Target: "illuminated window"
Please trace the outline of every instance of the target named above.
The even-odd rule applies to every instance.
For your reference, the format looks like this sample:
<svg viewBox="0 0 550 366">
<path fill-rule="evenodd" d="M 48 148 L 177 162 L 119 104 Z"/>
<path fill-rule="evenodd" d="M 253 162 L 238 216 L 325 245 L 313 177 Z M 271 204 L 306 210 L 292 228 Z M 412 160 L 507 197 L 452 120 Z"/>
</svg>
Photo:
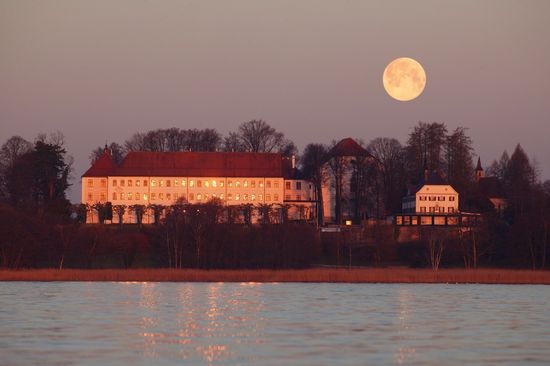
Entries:
<svg viewBox="0 0 550 366">
<path fill-rule="evenodd" d="M 125 186 L 125 180 L 120 180 L 120 186 L 123 187 Z"/>
<path fill-rule="evenodd" d="M 248 200 L 248 194 L 243 194 L 243 200 Z"/>
<path fill-rule="evenodd" d="M 171 180 L 167 180 L 166 182 L 166 186 L 169 187 L 171 187 Z"/>
<path fill-rule="evenodd" d="M 253 179 L 250 183 L 250 187 L 253 188 L 257 187 L 256 186 L 256 183 Z"/>
<path fill-rule="evenodd" d="M 236 193 L 238 194 L 235 194 L 235 200 L 240 200 L 240 194 Z"/>
<path fill-rule="evenodd" d="M 236 181 L 235 183 L 235 187 L 238 188 L 240 187 L 240 181 Z"/>
<path fill-rule="evenodd" d="M 197 182 L 197 188 L 201 188 L 202 186 L 202 182 L 203 181 L 199 180 Z"/>
<path fill-rule="evenodd" d="M 265 197 L 266 201 L 271 201 L 271 195 L 270 194 L 266 194 Z"/>
<path fill-rule="evenodd" d="M 193 180 L 189 180 L 189 187 L 194 187 L 194 181 Z"/>
<path fill-rule="evenodd" d="M 216 188 L 217 187 L 217 183 L 214 179 L 212 182 L 212 187 Z"/>
<path fill-rule="evenodd" d="M 215 194 L 212 194 L 212 198 L 215 199 L 213 198 L 217 198 L 217 194 L 213 193 Z"/>
<path fill-rule="evenodd" d="M 171 193 L 167 193 L 166 195 L 166 199 L 169 200 L 171 200 Z"/>
<path fill-rule="evenodd" d="M 209 199 L 209 195 L 207 194 L 205 194 L 204 197 L 205 200 L 208 200 Z"/>
<path fill-rule="evenodd" d="M 297 190 L 301 190 L 302 188 L 302 183 L 300 182 L 296 182 L 296 188 Z"/>
<path fill-rule="evenodd" d="M 165 181 L 164 180 L 160 180 L 159 182 L 159 186 L 162 187 L 166 186 L 165 185 Z"/>
<path fill-rule="evenodd" d="M 182 187 L 186 187 L 186 183 L 187 181 L 186 180 L 182 180 L 181 184 L 182 182 Z"/>
<path fill-rule="evenodd" d="M 88 201 L 92 201 L 93 200 L 93 196 L 92 193 L 89 193 L 88 196 Z"/>
<path fill-rule="evenodd" d="M 227 184 L 229 185 L 227 186 L 231 188 L 233 185 L 231 180 L 228 180 Z"/>
<path fill-rule="evenodd" d="M 224 194 L 222 194 L 224 193 L 220 194 L 219 198 L 222 200 L 224 200 Z"/>
<path fill-rule="evenodd" d="M 151 180 L 151 187 L 155 187 L 157 183 L 156 184 L 156 180 L 152 179 L 154 180 Z"/>
<path fill-rule="evenodd" d="M 115 180 L 117 179 L 113 180 L 113 186 L 117 186 L 117 180 Z"/>
<path fill-rule="evenodd" d="M 134 199 L 133 198 L 133 194 L 132 193 L 128 193 L 127 195 L 127 199 L 130 200 Z"/>
<path fill-rule="evenodd" d="M 148 195 L 149 194 L 145 193 L 144 192 L 143 197 L 144 200 L 148 200 Z"/>
<path fill-rule="evenodd" d="M 134 196 L 136 200 L 140 200 L 140 196 L 142 196 L 140 194 L 136 192 L 134 195 Z M 136 183 L 139 182 L 138 180 Z"/>
<path fill-rule="evenodd" d="M 175 181 L 174 179 L 174 185 L 175 187 L 179 187 L 180 183 L 180 181 L 176 179 Z"/>
<path fill-rule="evenodd" d="M 207 189 L 209 186 L 209 182 L 207 179 L 204 183 L 204 185 Z"/>
<path fill-rule="evenodd" d="M 202 200 L 202 194 L 198 193 L 200 194 L 197 194 L 197 200 L 200 200 L 198 201 Z M 198 182 L 200 182 L 199 180 L 197 183 L 198 186 Z"/>
<path fill-rule="evenodd" d="M 224 186 L 224 181 L 220 181 L 219 184 L 219 186 L 223 188 Z"/>
<path fill-rule="evenodd" d="M 296 197 L 296 200 L 300 201 L 301 199 L 301 195 L 298 194 Z"/>
<path fill-rule="evenodd" d="M 136 180 L 135 184 L 136 182 L 136 187 L 140 187 L 141 185 L 141 181 L 140 180 Z"/>
<path fill-rule="evenodd" d="M 117 200 L 117 193 L 115 192 L 113 192 L 112 196 L 112 200 Z"/>
<path fill-rule="evenodd" d="M 146 187 L 148 186 L 148 180 L 143 180 L 143 186 Z"/>
<path fill-rule="evenodd" d="M 232 195 L 230 192 L 227 196 L 227 200 L 232 200 Z"/>
<path fill-rule="evenodd" d="M 253 201 L 255 201 L 256 196 L 254 195 L 256 194 L 251 194 L 250 199 Z"/>
<path fill-rule="evenodd" d="M 266 188 L 271 188 L 271 181 L 267 180 L 269 181 L 266 181 Z"/>
<path fill-rule="evenodd" d="M 189 193 L 189 199 L 190 201 L 194 200 L 194 193 Z"/>
<path fill-rule="evenodd" d="M 159 193 L 159 197 L 158 195 L 159 199 L 159 200 L 163 200 L 164 198 L 164 193 Z"/>
<path fill-rule="evenodd" d="M 286 182 L 285 183 L 285 189 L 290 190 L 291 188 L 291 183 L 292 182 L 288 181 Z"/>
<path fill-rule="evenodd" d="M 280 182 L 276 181 L 274 183 L 274 188 L 279 188 L 279 183 Z"/>
<path fill-rule="evenodd" d="M 259 181 L 259 187 L 262 188 L 263 188 L 264 184 L 262 181 Z"/>
<path fill-rule="evenodd" d="M 258 198 L 259 201 L 263 201 L 263 196 L 264 195 L 260 194 L 259 193 Z"/>
<path fill-rule="evenodd" d="M 156 200 L 156 193 L 151 193 L 151 200 Z"/>
<path fill-rule="evenodd" d="M 105 201 L 106 197 L 105 198 L 105 193 L 101 193 L 100 195 L 100 199 L 101 201 Z"/>
<path fill-rule="evenodd" d="M 123 200 L 126 198 L 125 195 L 125 193 L 121 193 L 120 195 L 120 199 Z"/>
<path fill-rule="evenodd" d="M 101 187 L 105 188 L 106 186 L 106 181 L 105 179 L 101 179 L 100 183 L 101 181 Z"/>
<path fill-rule="evenodd" d="M 273 196 L 274 200 L 274 201 L 278 201 L 279 199 L 278 194 L 274 194 L 274 198 Z"/>
<path fill-rule="evenodd" d="M 248 182 L 246 179 L 243 183 L 243 187 L 246 188 L 248 187 Z"/>
<path fill-rule="evenodd" d="M 127 185 L 128 187 L 132 187 L 133 185 L 133 181 L 132 180 L 128 180 Z"/>
</svg>

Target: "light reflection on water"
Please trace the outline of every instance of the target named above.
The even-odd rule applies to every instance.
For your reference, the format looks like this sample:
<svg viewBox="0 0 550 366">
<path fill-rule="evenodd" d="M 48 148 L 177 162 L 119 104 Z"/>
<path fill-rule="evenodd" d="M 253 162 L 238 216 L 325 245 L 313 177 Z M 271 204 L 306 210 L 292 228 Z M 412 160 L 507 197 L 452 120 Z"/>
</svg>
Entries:
<svg viewBox="0 0 550 366">
<path fill-rule="evenodd" d="M 158 283 L 136 282 L 104 283 L 51 283 L 0 283 L 0 365 L 176 365 L 272 365 L 455 364 L 550 364 L 550 287 L 542 286 L 332 284 L 190 283 Z"/>
</svg>

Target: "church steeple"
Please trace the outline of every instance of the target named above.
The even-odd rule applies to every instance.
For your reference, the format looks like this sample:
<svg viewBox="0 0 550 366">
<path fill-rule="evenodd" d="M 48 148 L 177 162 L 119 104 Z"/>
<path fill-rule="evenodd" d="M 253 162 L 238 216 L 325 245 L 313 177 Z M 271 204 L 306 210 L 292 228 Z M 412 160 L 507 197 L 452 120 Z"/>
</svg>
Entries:
<svg viewBox="0 0 550 366">
<path fill-rule="evenodd" d="M 484 177 L 484 171 L 481 164 L 480 157 L 478 157 L 478 160 L 477 165 L 475 171 L 475 178 L 476 182 L 479 182 L 480 179 Z"/>
</svg>

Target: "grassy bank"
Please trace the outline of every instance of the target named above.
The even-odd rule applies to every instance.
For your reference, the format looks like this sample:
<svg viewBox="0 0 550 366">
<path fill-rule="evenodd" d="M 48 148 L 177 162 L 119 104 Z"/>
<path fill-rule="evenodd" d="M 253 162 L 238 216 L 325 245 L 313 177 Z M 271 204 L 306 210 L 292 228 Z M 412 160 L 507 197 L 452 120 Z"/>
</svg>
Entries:
<svg viewBox="0 0 550 366">
<path fill-rule="evenodd" d="M 539 271 L 496 269 L 479 269 L 475 270 L 457 269 L 444 269 L 437 271 L 422 269 L 389 268 L 355 269 L 317 268 L 300 270 L 201 270 L 185 269 L 181 270 L 167 269 L 107 269 L 101 270 L 67 269 L 63 270 L 51 269 L 23 270 L 0 270 L 0 281 L 140 281 L 163 282 L 313 282 L 356 283 L 472 283 L 495 284 L 550 284 L 550 271 Z"/>
</svg>

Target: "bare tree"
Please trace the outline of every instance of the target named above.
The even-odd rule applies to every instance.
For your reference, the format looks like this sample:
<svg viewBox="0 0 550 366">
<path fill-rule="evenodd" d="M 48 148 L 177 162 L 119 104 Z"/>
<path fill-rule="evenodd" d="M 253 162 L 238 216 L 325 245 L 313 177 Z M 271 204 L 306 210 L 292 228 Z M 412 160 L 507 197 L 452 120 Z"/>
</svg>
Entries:
<svg viewBox="0 0 550 366">
<path fill-rule="evenodd" d="M 240 125 L 237 133 L 230 133 L 224 141 L 224 151 L 242 151 L 249 152 L 280 153 L 289 156 L 295 154 L 297 150 L 293 142 L 285 138 L 284 134 L 276 130 L 263 120 L 251 120 Z"/>
<path fill-rule="evenodd" d="M 334 185 L 335 195 L 335 217 L 336 223 L 341 224 L 343 217 L 343 202 L 346 198 L 343 193 L 344 177 L 348 168 L 349 163 L 346 157 L 340 156 L 332 156 L 328 161 L 328 171 L 332 178 L 332 184 Z"/>
<path fill-rule="evenodd" d="M 123 222 L 124 215 L 126 211 L 127 206 L 125 205 L 113 205 L 112 208 L 114 213 L 117 215 L 118 221 L 119 226 L 122 226 Z"/>
<path fill-rule="evenodd" d="M 433 270 L 436 271 L 439 269 L 441 262 L 446 242 L 447 232 L 445 228 L 440 228 L 429 227 L 421 229 L 421 236 L 425 242 L 427 247 L 428 256 L 429 262 Z"/>
<path fill-rule="evenodd" d="M 389 211 L 386 213 L 391 213 L 400 212 L 401 208 L 401 201 L 402 193 L 406 184 L 406 179 L 404 155 L 404 149 L 400 143 L 395 138 L 375 138 L 369 144 L 367 148 L 369 152 L 379 163 L 380 169 L 380 173 L 382 177 L 382 185 L 384 206 Z"/>
<path fill-rule="evenodd" d="M 327 171 L 322 167 L 327 158 L 328 150 L 326 146 L 322 144 L 308 144 L 305 149 L 301 161 L 302 169 L 305 177 L 313 183 L 315 189 L 316 209 L 316 219 L 319 226 L 323 225 L 324 212 L 323 207 L 322 187 L 327 180 Z"/>
<path fill-rule="evenodd" d="M 445 124 L 435 122 L 431 123 L 419 122 L 413 129 L 409 136 L 406 149 L 407 153 L 407 165 L 410 177 L 418 178 L 423 169 L 426 164 L 429 170 L 438 170 L 442 168 L 443 164 L 443 158 L 442 153 L 446 138 L 447 129 Z"/>
<path fill-rule="evenodd" d="M 116 164 L 120 164 L 124 158 L 125 154 L 124 148 L 116 142 L 112 142 L 112 143 L 103 147 L 99 146 L 90 153 L 89 158 L 92 163 L 93 163 L 102 156 L 106 148 L 110 151 L 113 160 Z"/>
</svg>

